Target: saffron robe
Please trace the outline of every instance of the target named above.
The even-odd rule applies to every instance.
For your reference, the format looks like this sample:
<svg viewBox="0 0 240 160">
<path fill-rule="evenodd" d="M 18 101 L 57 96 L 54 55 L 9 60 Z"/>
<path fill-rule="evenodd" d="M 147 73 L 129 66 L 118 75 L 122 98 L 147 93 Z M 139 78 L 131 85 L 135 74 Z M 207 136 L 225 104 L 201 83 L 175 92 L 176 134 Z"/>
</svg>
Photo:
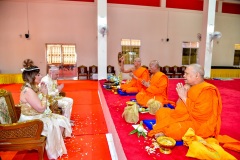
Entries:
<svg viewBox="0 0 240 160">
<path fill-rule="evenodd" d="M 167 136 L 174 138 L 176 140 L 181 140 L 183 136 L 189 128 L 193 128 L 196 134 L 204 138 L 210 137 L 212 136 L 217 137 L 220 131 L 221 121 L 222 102 L 220 94 L 217 88 L 211 84 L 205 82 L 201 83 L 193 86 L 188 90 L 186 104 L 181 100 L 178 101 L 175 109 L 161 108 L 157 111 L 156 116 L 156 125 L 153 126 L 153 130 L 148 133 L 149 137 L 153 136 L 158 133 L 162 132 Z"/>
<path fill-rule="evenodd" d="M 217 139 L 219 142 L 219 143 L 223 144 L 223 147 L 228 149 L 233 150 L 237 152 L 240 152 L 240 141 L 238 141 L 238 140 L 231 137 L 227 135 L 219 135 L 217 138 Z"/>
<path fill-rule="evenodd" d="M 149 78 L 149 73 L 148 69 L 147 69 L 143 67 L 140 67 L 133 72 L 133 73 L 137 78 L 138 76 L 138 79 L 132 78 L 129 83 L 123 84 L 121 86 L 122 91 L 124 91 L 128 93 L 138 92 L 142 90 L 142 89 L 146 89 L 146 87 L 142 85 L 142 80 L 149 81 L 150 77 Z"/>
<path fill-rule="evenodd" d="M 145 106 L 146 108 L 147 103 L 150 99 L 154 99 L 161 102 L 163 105 L 168 103 L 167 96 L 168 78 L 165 74 L 161 72 L 158 72 L 153 75 L 152 76 L 150 82 L 150 86 L 145 90 L 140 91 L 136 96 L 136 99 L 137 103 L 141 106 Z"/>
</svg>

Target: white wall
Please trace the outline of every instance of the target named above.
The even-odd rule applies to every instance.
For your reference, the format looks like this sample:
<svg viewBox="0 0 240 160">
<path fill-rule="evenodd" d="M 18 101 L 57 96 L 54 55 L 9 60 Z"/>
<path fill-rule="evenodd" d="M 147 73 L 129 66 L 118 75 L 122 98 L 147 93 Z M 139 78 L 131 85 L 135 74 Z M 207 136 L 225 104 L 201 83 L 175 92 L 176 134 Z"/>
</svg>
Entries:
<svg viewBox="0 0 240 160">
<path fill-rule="evenodd" d="M 43 75 L 46 71 L 45 44 L 48 43 L 75 43 L 77 48 L 78 58 L 77 60 L 79 65 L 82 64 L 86 65 L 97 64 L 97 41 L 96 37 L 97 33 L 97 22 L 96 17 L 97 13 L 95 4 L 90 3 L 54 2 L 55 3 L 47 2 L 29 2 L 29 9 L 28 13 L 29 17 L 29 23 L 30 39 L 26 39 L 24 35 L 27 31 L 27 23 L 26 2 L 0 2 L 0 23 L 1 21 L 0 30 L 0 51 L 1 59 L 0 68 L 3 73 L 19 73 L 24 59 L 29 58 L 31 59 L 41 68 Z M 22 33 L 22 37 L 18 36 Z M 12 65 L 8 66 L 10 62 Z"/>
<path fill-rule="evenodd" d="M 77 65 L 88 65 L 97 64 L 97 7 L 95 3 L 82 2 L 50 1 L 51 2 L 30 1 L 28 7 L 30 39 L 26 39 L 24 35 L 27 31 L 27 22 L 26 1 L 0 1 L 0 69 L 2 73 L 19 73 L 24 59 L 29 58 L 34 60 L 35 64 L 39 66 L 44 74 L 46 69 L 45 46 L 46 43 L 76 43 L 78 53 Z M 140 55 L 142 59 L 142 63 L 146 65 L 152 60 L 156 59 L 160 61 L 161 66 L 168 65 L 181 65 L 182 50 L 181 45 L 182 41 L 197 41 L 197 33 L 201 33 L 202 19 L 202 13 L 198 11 L 193 11 L 170 9 L 165 9 L 154 7 L 149 7 L 125 5 L 108 4 L 108 42 L 108 64 L 116 66 L 115 67 L 118 74 L 119 69 L 117 61 L 117 54 L 121 49 L 120 42 L 122 38 L 126 38 L 141 39 L 141 44 Z M 217 12 L 215 30 L 222 32 L 223 36 L 218 43 L 214 42 L 212 65 L 219 66 L 232 66 L 233 62 L 233 49 L 235 43 L 240 43 L 240 15 L 224 14 Z M 166 42 L 167 36 L 171 41 Z"/>
<path fill-rule="evenodd" d="M 219 66 L 233 66 L 234 54 L 234 44 L 240 44 L 240 15 L 226 14 L 217 13 L 215 18 L 216 18 L 215 32 L 216 31 L 220 31 L 222 34 L 222 36 L 220 40 L 216 41 L 214 41 L 213 52 L 213 56 L 212 65 Z"/>
</svg>

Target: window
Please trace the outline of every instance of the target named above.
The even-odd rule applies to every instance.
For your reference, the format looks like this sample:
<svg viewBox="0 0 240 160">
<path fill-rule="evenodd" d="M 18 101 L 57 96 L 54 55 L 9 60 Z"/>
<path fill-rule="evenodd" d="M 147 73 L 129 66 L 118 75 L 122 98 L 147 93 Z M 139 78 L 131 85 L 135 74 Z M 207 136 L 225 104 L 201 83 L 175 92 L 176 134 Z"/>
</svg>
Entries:
<svg viewBox="0 0 240 160">
<path fill-rule="evenodd" d="M 50 64 L 75 64 L 76 62 L 76 56 L 77 58 L 76 52 L 75 45 L 52 44 L 48 44 L 46 45 L 47 49 L 47 63 Z"/>
<path fill-rule="evenodd" d="M 182 51 L 182 65 L 188 65 L 193 63 L 197 63 L 197 54 L 199 46 L 199 42 L 183 42 L 182 45 L 183 50 Z"/>
<path fill-rule="evenodd" d="M 236 66 L 240 66 L 240 44 L 235 44 L 235 48 L 234 57 L 233 65 Z"/>
<path fill-rule="evenodd" d="M 140 48 L 141 42 L 140 40 L 130 39 L 123 39 L 121 40 L 122 52 L 125 57 L 125 62 L 123 63 L 128 64 L 133 64 L 135 58 L 138 57 L 139 57 Z"/>
<path fill-rule="evenodd" d="M 46 49 L 47 67 L 47 72 L 49 67 L 49 66 L 54 65 L 58 67 L 59 67 L 59 78 L 65 78 L 63 79 L 70 78 L 75 78 L 77 74 L 77 70 L 76 63 L 77 60 L 76 47 L 74 44 L 46 44 Z"/>
</svg>

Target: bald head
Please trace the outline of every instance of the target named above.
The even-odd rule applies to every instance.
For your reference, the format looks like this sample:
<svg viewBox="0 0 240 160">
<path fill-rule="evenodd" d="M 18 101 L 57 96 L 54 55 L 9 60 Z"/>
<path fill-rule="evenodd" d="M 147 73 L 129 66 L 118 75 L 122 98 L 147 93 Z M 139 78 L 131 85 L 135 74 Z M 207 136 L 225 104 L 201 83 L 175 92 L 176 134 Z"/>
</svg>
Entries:
<svg viewBox="0 0 240 160">
<path fill-rule="evenodd" d="M 150 63 L 150 65 L 155 66 L 157 68 L 161 67 L 160 66 L 158 61 L 156 60 L 152 60 Z"/>
<path fill-rule="evenodd" d="M 134 64 L 135 68 L 137 68 L 141 66 L 141 58 L 138 57 L 134 59 Z"/>
<path fill-rule="evenodd" d="M 133 60 L 141 63 L 141 58 L 138 57 Z"/>
<path fill-rule="evenodd" d="M 204 77 L 204 70 L 202 66 L 198 64 L 191 64 L 187 67 L 191 67 L 195 73 L 199 73 L 199 74 L 203 79 Z"/>
<path fill-rule="evenodd" d="M 184 78 L 185 79 L 185 83 L 190 85 L 191 86 L 202 83 L 204 80 L 204 70 L 201 65 L 197 64 L 192 64 L 188 66 L 185 71 Z"/>
<path fill-rule="evenodd" d="M 149 65 L 149 69 L 152 74 L 153 74 L 159 71 L 160 66 L 158 61 L 156 60 L 152 60 Z"/>
</svg>

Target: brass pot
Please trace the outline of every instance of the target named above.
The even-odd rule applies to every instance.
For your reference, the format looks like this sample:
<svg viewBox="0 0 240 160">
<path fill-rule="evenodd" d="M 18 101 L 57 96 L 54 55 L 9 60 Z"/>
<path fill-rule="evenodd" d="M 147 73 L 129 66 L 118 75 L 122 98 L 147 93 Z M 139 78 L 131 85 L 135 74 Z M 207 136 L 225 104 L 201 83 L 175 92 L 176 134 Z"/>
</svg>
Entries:
<svg viewBox="0 0 240 160">
<path fill-rule="evenodd" d="M 159 144 L 160 148 L 160 152 L 164 154 L 170 154 L 172 149 L 173 149 L 176 144 L 176 141 L 172 138 L 164 136 L 159 137 L 157 139 L 157 143 Z"/>
</svg>

